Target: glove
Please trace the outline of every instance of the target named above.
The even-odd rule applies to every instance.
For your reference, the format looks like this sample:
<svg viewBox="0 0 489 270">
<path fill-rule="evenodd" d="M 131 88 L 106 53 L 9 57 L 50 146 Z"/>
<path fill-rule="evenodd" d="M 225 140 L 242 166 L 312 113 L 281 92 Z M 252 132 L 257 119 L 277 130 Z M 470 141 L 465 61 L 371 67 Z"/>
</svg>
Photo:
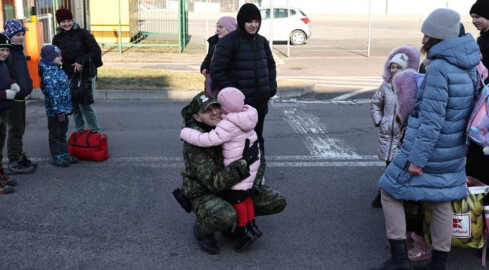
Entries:
<svg viewBox="0 0 489 270">
<path fill-rule="evenodd" d="M 9 88 L 17 93 L 20 91 L 20 86 L 16 83 L 12 83 L 11 86 L 11 88 Z"/>
<path fill-rule="evenodd" d="M 248 139 L 245 140 L 245 145 L 242 156 L 243 156 L 243 158 L 246 162 L 248 167 L 252 164 L 259 159 L 259 155 L 258 140 L 256 140 L 254 144 L 250 147 L 250 140 Z"/>
<path fill-rule="evenodd" d="M 17 93 L 17 92 L 13 90 L 8 89 L 4 91 L 6 92 L 6 98 L 10 100 L 13 100 L 15 97 Z"/>
</svg>

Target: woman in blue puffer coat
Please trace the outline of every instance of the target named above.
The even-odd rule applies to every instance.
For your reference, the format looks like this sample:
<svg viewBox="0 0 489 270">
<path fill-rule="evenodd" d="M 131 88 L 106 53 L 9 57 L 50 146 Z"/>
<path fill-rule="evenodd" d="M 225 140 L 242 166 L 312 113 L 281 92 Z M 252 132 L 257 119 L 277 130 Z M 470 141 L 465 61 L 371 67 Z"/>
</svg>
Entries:
<svg viewBox="0 0 489 270">
<path fill-rule="evenodd" d="M 410 269 L 406 248 L 406 225 L 403 200 L 428 201 L 433 214 L 431 225 L 432 245 L 432 259 L 426 269 L 445 269 L 445 263 L 450 250 L 453 221 L 450 202 L 467 197 L 465 166 L 466 138 L 465 132 L 473 101 L 477 92 L 477 76 L 475 68 L 480 60 L 480 51 L 473 37 L 469 34 L 459 37 L 460 15 L 451 9 L 436 9 L 425 19 L 421 30 L 424 35 L 422 51 L 428 53 L 424 63 L 427 68 L 426 76 L 417 93 L 414 109 L 409 118 L 402 147 L 380 180 L 379 186 L 382 190 L 382 200 L 387 234 L 391 248 L 392 257 L 378 269 Z"/>
</svg>

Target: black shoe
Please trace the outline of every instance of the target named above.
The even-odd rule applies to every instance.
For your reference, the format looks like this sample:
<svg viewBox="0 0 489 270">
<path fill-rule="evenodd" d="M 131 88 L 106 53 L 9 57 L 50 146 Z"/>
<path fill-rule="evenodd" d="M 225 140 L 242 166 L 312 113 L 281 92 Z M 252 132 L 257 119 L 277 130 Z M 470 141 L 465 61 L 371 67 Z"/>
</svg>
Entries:
<svg viewBox="0 0 489 270">
<path fill-rule="evenodd" d="M 193 231 L 196 238 L 200 247 L 206 252 L 210 254 L 217 254 L 220 250 L 214 237 L 214 234 L 206 235 L 204 235 L 198 227 L 197 225 L 194 225 Z"/>
<path fill-rule="evenodd" d="M 22 152 L 20 157 L 19 160 L 20 160 L 27 166 L 32 167 L 36 169 L 37 169 L 38 165 L 37 163 L 32 162 L 30 158 L 27 156 L 25 152 Z"/>
<path fill-rule="evenodd" d="M 252 232 L 248 230 L 246 226 L 242 226 L 244 227 L 236 227 L 236 233 L 238 241 L 238 242 L 235 247 L 236 251 L 241 251 L 243 250 L 255 241 L 257 238 L 256 236 L 252 234 Z"/>
<path fill-rule="evenodd" d="M 382 208 L 381 199 L 381 195 L 382 194 L 378 193 L 372 202 L 371 205 L 372 208 Z"/>
<path fill-rule="evenodd" d="M 7 172 L 10 174 L 27 174 L 32 173 L 37 169 L 31 166 L 30 166 L 23 162 L 24 161 L 20 159 L 18 160 L 14 160 L 9 162 Z"/>
<path fill-rule="evenodd" d="M 249 230 L 252 230 L 253 233 L 256 237 L 257 238 L 261 237 L 263 234 L 261 230 L 260 230 L 256 224 L 256 222 L 254 218 L 252 221 L 250 221 L 247 225 Z"/>
</svg>

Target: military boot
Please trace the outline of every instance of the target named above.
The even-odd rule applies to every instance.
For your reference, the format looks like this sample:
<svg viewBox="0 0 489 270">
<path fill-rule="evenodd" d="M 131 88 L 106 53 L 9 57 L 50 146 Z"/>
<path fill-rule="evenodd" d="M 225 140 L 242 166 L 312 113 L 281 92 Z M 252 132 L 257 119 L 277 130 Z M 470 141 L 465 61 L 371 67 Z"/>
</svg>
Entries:
<svg viewBox="0 0 489 270">
<path fill-rule="evenodd" d="M 252 231 L 256 238 L 258 238 L 262 236 L 263 234 L 261 230 L 260 230 L 256 224 L 256 222 L 254 218 L 253 220 L 248 222 L 247 226 L 248 230 Z"/>
<path fill-rule="evenodd" d="M 214 234 L 205 235 L 200 229 L 197 225 L 194 225 L 193 231 L 196 238 L 200 247 L 206 252 L 210 254 L 217 254 L 220 250 L 214 237 Z"/>
<path fill-rule="evenodd" d="M 247 225 L 239 227 L 241 226 L 236 227 L 235 233 L 237 238 L 238 242 L 235 248 L 237 251 L 241 251 L 251 244 L 255 241 L 257 237 L 253 235 L 252 231 L 248 230 Z"/>
<path fill-rule="evenodd" d="M 372 270 L 407 270 L 411 269 L 410 263 L 407 252 L 406 241 L 405 239 L 401 240 L 395 240 L 389 239 L 389 243 L 391 247 L 391 258 L 384 262 L 384 264 L 378 268 L 372 268 Z"/>
<path fill-rule="evenodd" d="M 413 269 L 422 270 L 445 270 L 446 268 L 446 261 L 448 256 L 448 252 L 439 251 L 435 250 L 432 250 L 432 255 L 430 263 L 426 265 L 414 267 Z"/>
</svg>

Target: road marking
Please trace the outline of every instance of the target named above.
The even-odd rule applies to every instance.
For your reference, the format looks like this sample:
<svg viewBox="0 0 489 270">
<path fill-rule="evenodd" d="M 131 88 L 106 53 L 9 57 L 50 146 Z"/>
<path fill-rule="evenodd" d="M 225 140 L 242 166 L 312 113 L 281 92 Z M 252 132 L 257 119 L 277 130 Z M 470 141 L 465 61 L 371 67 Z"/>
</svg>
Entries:
<svg viewBox="0 0 489 270">
<path fill-rule="evenodd" d="M 267 163 L 267 167 L 271 167 L 275 168 L 282 167 L 293 167 L 297 168 L 312 167 L 385 167 L 385 162 L 379 161 L 376 156 L 349 156 L 341 157 L 338 155 L 332 157 L 320 156 L 266 156 Z M 184 169 L 184 162 L 182 157 L 112 157 L 102 163 L 80 161 L 82 165 L 99 166 L 125 166 L 137 164 L 138 167 L 163 168 L 173 168 Z M 51 163 L 51 158 L 31 158 L 32 161 L 38 163 L 41 168 L 55 167 Z M 4 159 L 4 163 L 9 161 Z"/>
<path fill-rule="evenodd" d="M 363 88 L 349 93 L 338 96 L 332 99 L 331 101 L 340 101 L 348 99 L 356 95 L 358 95 L 371 90 L 371 88 Z"/>
<path fill-rule="evenodd" d="M 325 124 L 321 124 L 320 119 L 315 116 L 304 111 L 299 108 L 285 108 L 281 111 L 285 116 L 285 121 L 288 122 L 295 132 L 302 135 L 301 138 L 312 156 L 319 156 L 336 159 L 339 158 L 354 158 L 359 159 L 361 157 L 351 149 L 341 140 L 337 138 L 332 138 L 326 135 L 327 133 Z"/>
</svg>

